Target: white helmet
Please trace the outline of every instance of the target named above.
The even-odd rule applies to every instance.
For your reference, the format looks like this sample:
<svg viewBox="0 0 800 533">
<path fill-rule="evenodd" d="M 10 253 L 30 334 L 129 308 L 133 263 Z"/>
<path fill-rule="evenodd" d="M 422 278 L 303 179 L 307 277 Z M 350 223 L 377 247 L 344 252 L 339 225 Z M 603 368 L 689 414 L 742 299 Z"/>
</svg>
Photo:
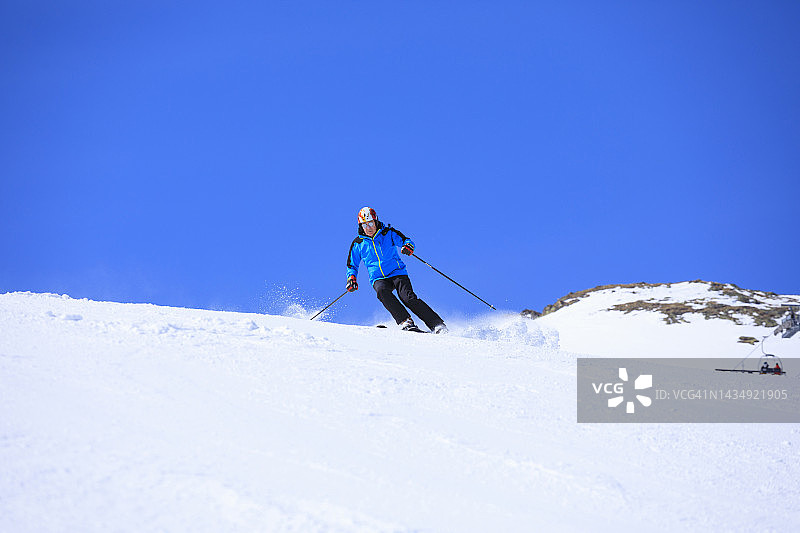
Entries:
<svg viewBox="0 0 800 533">
<path fill-rule="evenodd" d="M 377 222 L 378 218 L 376 213 L 374 209 L 370 207 L 364 207 L 359 211 L 358 218 L 358 223 L 361 224 L 365 222 L 373 221 Z"/>
</svg>

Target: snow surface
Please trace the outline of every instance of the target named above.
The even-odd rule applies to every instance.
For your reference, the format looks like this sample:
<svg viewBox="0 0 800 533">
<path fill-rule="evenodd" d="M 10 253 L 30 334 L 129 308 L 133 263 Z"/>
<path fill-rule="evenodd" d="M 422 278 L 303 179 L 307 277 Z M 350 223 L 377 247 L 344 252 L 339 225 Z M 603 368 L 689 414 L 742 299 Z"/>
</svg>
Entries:
<svg viewBox="0 0 800 533">
<path fill-rule="evenodd" d="M 559 333 L 539 322 L 507 315 L 451 325 L 451 336 L 427 335 L 274 316 L 87 301 L 49 294 L 13 293 L 0 295 L 0 532 L 46 531 L 621 531 L 793 531 L 800 520 L 800 427 L 796 424 L 576 424 L 576 354 L 559 349 Z"/>
</svg>

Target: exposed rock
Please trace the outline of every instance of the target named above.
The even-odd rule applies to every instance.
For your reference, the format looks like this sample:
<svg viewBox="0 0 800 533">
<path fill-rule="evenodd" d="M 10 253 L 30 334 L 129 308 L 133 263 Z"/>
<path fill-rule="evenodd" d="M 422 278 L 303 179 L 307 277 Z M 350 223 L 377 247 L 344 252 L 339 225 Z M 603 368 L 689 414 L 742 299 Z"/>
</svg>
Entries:
<svg viewBox="0 0 800 533">
<path fill-rule="evenodd" d="M 711 301 L 692 300 L 685 303 L 671 303 L 640 301 L 614 305 L 608 310 L 622 311 L 627 314 L 634 311 L 654 311 L 665 315 L 664 321 L 668 324 L 686 323 L 685 314 L 701 314 L 706 319 L 721 319 L 730 320 L 739 325 L 743 325 L 742 316 L 750 316 L 756 326 L 774 327 L 778 325 L 777 320 L 788 312 L 789 306 L 783 306 L 765 309 L 750 306 L 729 305 Z"/>
<path fill-rule="evenodd" d="M 608 310 L 621 311 L 627 314 L 636 311 L 652 311 L 661 313 L 665 315 L 664 320 L 669 324 L 674 324 L 682 322 L 688 322 L 682 315 L 696 312 L 695 308 L 689 306 L 683 303 L 671 303 L 649 302 L 640 300 L 638 301 L 615 305 Z"/>
<path fill-rule="evenodd" d="M 670 283 L 649 284 L 644 282 L 639 283 L 623 284 L 614 284 L 604 285 L 576 292 L 572 292 L 561 298 L 554 303 L 546 306 L 541 314 L 543 316 L 556 311 L 562 308 L 577 302 L 581 299 L 589 295 L 590 293 L 608 289 L 643 288 L 648 288 L 660 286 L 671 286 Z"/>
</svg>

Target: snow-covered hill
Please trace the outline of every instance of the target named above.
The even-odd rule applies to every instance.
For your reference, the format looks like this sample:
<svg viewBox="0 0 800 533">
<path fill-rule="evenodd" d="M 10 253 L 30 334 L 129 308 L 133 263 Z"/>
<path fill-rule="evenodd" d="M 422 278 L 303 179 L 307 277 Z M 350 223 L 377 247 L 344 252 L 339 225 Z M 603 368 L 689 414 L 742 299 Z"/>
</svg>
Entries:
<svg viewBox="0 0 800 533">
<path fill-rule="evenodd" d="M 558 346 L 558 326 L 563 345 L 593 353 L 591 342 L 577 343 L 568 323 L 569 310 L 595 316 L 578 303 L 535 321 L 507 314 L 451 326 L 452 336 L 434 336 L 273 316 L 86 301 L 45 294 L 13 293 L 0 296 L 0 531 L 603 531 L 793 531 L 800 520 L 800 426 L 789 424 L 576 424 L 576 355 Z M 618 314 L 650 327 L 651 318 Z M 798 372 L 779 379 L 798 380 Z"/>
<path fill-rule="evenodd" d="M 800 357 L 800 334 L 786 340 L 772 334 L 789 305 L 800 305 L 800 296 L 784 295 L 742 289 L 734 285 L 699 281 L 677 283 L 610 285 L 570 294 L 544 309 L 545 314 L 536 320 L 538 324 L 556 329 L 559 333 L 562 348 L 569 351 L 611 357 L 744 357 L 755 349 L 753 344 L 765 337 L 764 350 L 785 357 Z"/>
</svg>

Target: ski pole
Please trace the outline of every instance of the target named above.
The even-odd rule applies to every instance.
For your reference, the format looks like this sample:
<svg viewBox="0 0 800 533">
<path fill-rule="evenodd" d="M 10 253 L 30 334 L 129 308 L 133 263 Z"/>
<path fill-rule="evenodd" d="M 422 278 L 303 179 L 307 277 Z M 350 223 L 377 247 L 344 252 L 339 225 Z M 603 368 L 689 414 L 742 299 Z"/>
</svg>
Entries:
<svg viewBox="0 0 800 533">
<path fill-rule="evenodd" d="M 338 297 L 313 316 L 310 320 L 313 320 L 322 313 L 330 307 L 340 299 L 348 293 L 348 291 L 346 291 Z"/>
<path fill-rule="evenodd" d="M 467 292 L 479 300 L 493 309 L 496 310 L 496 308 L 460 284 L 418 256 L 414 254 L 411 254 L 415 257 L 431 268 L 435 271 Z"/>
</svg>

